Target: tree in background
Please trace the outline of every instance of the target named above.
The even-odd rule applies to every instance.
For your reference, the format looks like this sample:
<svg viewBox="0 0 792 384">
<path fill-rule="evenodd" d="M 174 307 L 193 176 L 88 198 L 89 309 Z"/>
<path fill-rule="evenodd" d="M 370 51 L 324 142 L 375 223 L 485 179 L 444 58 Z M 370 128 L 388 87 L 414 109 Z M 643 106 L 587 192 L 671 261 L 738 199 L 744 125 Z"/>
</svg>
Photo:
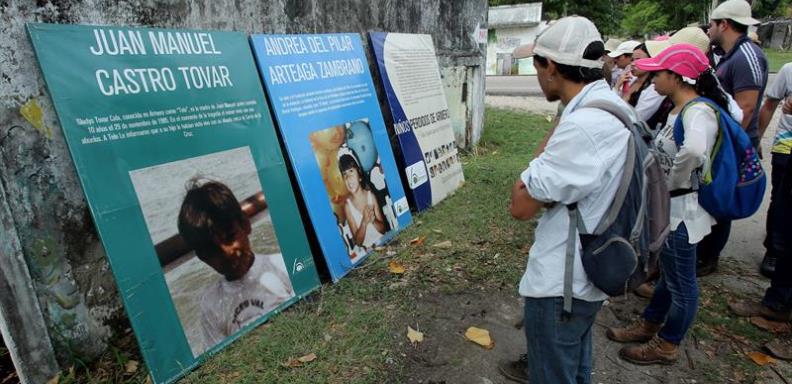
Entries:
<svg viewBox="0 0 792 384">
<path fill-rule="evenodd" d="M 663 0 L 544 0 L 543 5 L 543 19 L 548 20 L 574 14 L 584 16 L 592 20 L 603 35 L 643 36 L 655 33 L 661 33 L 680 29 L 692 23 L 707 24 L 710 7 L 714 4 L 712 0 L 687 0 L 683 1 Z M 760 18 L 786 16 L 791 0 L 749 0 L 752 5 L 755 17 Z M 490 6 L 510 5 L 535 2 L 524 0 L 488 0 Z"/>
</svg>

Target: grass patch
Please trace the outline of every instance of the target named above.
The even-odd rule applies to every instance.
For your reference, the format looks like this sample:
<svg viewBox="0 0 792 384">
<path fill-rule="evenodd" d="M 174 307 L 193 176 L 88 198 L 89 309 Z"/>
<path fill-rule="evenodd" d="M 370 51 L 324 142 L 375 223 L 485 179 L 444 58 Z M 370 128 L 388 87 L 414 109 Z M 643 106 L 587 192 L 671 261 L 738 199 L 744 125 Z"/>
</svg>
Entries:
<svg viewBox="0 0 792 384">
<path fill-rule="evenodd" d="M 777 73 L 783 65 L 787 63 L 792 62 L 792 51 L 788 51 L 782 50 L 765 48 L 764 51 L 767 57 L 768 61 L 769 72 L 773 73 Z"/>
<path fill-rule="evenodd" d="M 527 165 L 535 148 L 550 125 L 542 116 L 501 109 L 487 109 L 484 134 L 478 147 L 463 154 L 462 159 L 466 180 L 465 185 L 440 205 L 414 217 L 414 223 L 383 249 L 377 252 L 362 266 L 335 285 L 326 284 L 319 293 L 295 305 L 242 338 L 186 376 L 180 383 L 227 383 L 377 383 L 398 381 L 405 374 L 401 346 L 404 342 L 404 318 L 416 309 L 413 303 L 429 292 L 458 292 L 507 286 L 513 289 L 522 273 L 535 223 L 515 222 L 508 213 L 509 194 L 513 182 Z M 89 369 L 80 369 L 62 377 L 61 383 L 145 383 L 145 367 L 132 376 L 123 374 L 127 360 L 142 361 L 133 339 L 128 335 L 129 345 L 114 350 L 124 352 L 103 358 Z M 318 359 L 299 368 L 285 368 L 282 363 L 314 352 Z M 386 266 L 392 259 L 407 267 L 404 275 L 392 275 Z"/>
</svg>

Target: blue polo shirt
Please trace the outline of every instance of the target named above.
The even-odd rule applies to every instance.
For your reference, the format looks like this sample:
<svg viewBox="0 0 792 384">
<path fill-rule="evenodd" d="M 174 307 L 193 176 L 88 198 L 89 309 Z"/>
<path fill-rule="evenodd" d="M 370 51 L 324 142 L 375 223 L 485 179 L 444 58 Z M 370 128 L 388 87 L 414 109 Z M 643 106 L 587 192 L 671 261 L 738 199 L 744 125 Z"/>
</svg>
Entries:
<svg viewBox="0 0 792 384">
<path fill-rule="evenodd" d="M 725 91 L 733 96 L 740 91 L 751 90 L 759 90 L 756 105 L 749 125 L 746 131 L 751 138 L 758 138 L 758 131 L 759 109 L 768 78 L 768 62 L 761 48 L 755 44 L 744 34 L 727 54 L 722 57 L 716 68 L 717 75 Z"/>
</svg>

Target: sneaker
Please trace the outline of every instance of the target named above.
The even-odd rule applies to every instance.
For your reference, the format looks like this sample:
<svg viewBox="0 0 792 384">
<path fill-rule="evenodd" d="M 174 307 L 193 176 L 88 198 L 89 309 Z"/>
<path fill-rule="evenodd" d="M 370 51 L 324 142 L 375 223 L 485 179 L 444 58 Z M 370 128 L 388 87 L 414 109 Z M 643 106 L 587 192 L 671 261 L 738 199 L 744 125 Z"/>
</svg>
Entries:
<svg viewBox="0 0 792 384">
<path fill-rule="evenodd" d="M 632 324 L 624 328 L 607 328 L 606 335 L 610 340 L 618 342 L 646 342 L 652 339 L 660 329 L 662 325 L 651 323 L 642 318 L 640 318 Z"/>
<path fill-rule="evenodd" d="M 498 370 L 505 378 L 518 383 L 529 384 L 528 363 L 528 358 L 527 354 L 521 354 L 519 359 L 516 361 L 503 361 L 498 364 Z"/>
<path fill-rule="evenodd" d="M 646 282 L 637 287 L 633 292 L 638 296 L 644 298 L 651 299 L 654 293 L 655 287 L 655 282 Z"/>
<path fill-rule="evenodd" d="M 768 253 L 764 257 L 760 267 L 760 273 L 764 276 L 768 278 L 772 278 L 776 267 L 777 257 Z"/>
<path fill-rule="evenodd" d="M 747 317 L 760 316 L 768 320 L 783 322 L 789 321 L 792 316 L 792 311 L 777 311 L 770 308 L 757 301 L 752 301 L 745 300 L 727 304 L 735 315 L 742 317 Z"/>
<path fill-rule="evenodd" d="M 792 361 L 792 338 L 787 338 L 786 340 L 776 339 L 769 342 L 763 348 L 773 356 L 779 359 L 787 361 Z"/>
<path fill-rule="evenodd" d="M 657 364 L 670 365 L 675 363 L 678 358 L 678 346 L 668 342 L 657 336 L 656 336 L 647 343 L 633 346 L 624 347 L 619 352 L 619 356 L 624 360 L 637 365 L 646 365 Z"/>
</svg>

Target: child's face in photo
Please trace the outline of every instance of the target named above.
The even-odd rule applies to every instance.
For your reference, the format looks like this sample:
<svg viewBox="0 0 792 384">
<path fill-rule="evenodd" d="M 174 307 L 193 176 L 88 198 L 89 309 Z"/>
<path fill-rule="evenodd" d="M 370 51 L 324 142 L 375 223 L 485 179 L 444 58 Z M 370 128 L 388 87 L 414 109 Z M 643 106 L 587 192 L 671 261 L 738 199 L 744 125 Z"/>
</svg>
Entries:
<svg viewBox="0 0 792 384">
<path fill-rule="evenodd" d="M 352 193 L 357 192 L 360 187 L 360 176 L 356 168 L 353 167 L 348 169 L 343 172 L 343 178 L 348 191 Z"/>
<path fill-rule="evenodd" d="M 255 256 L 252 250 L 249 238 L 251 231 L 250 223 L 249 222 L 240 226 L 235 226 L 233 233 L 226 234 L 223 238 L 217 238 L 213 239 L 219 251 L 213 256 L 204 261 L 217 271 L 231 280 L 241 277 L 248 271 L 251 265 L 251 261 Z"/>
</svg>

